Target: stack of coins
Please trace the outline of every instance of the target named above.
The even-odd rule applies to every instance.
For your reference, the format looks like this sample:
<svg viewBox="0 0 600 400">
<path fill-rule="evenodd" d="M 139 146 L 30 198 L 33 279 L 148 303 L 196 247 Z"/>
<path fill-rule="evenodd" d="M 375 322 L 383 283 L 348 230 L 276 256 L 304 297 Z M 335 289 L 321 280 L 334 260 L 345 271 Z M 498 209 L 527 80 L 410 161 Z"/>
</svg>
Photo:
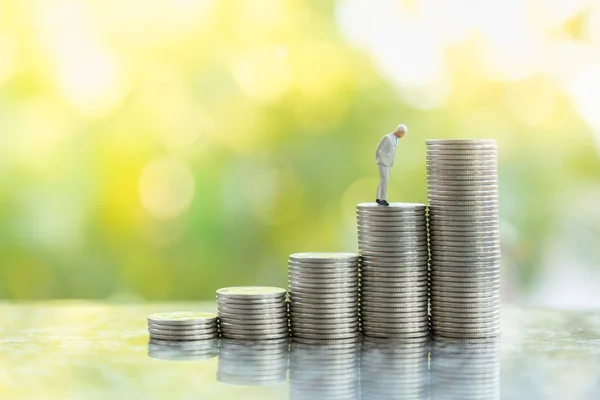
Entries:
<svg viewBox="0 0 600 400">
<path fill-rule="evenodd" d="M 160 313 L 153 314 L 148 317 L 148 329 L 151 341 L 185 341 L 208 340 L 218 338 L 217 321 L 217 315 L 210 313 L 202 313 L 187 311 L 182 312 Z"/>
<path fill-rule="evenodd" d="M 431 374 L 431 398 L 443 400 L 448 399 L 455 399 L 500 400 L 500 344 L 498 340 L 485 342 L 463 341 L 454 343 L 442 342 L 436 342 L 432 343 L 430 372 Z"/>
<path fill-rule="evenodd" d="M 400 344 L 384 339 L 384 341 L 373 341 L 365 337 L 362 344 L 361 355 L 361 379 L 360 390 L 362 399 L 419 399 L 419 400 L 428 398 L 429 388 L 429 373 L 428 369 L 429 343 Z"/>
<path fill-rule="evenodd" d="M 243 340 L 273 340 L 289 338 L 289 329 L 287 309 L 286 289 L 271 287 L 230 287 L 217 290 L 217 300 L 220 332 L 223 338 Z"/>
<path fill-rule="evenodd" d="M 209 340 L 193 341 L 194 342 L 178 341 L 150 340 L 148 347 L 148 356 L 155 359 L 186 361 L 198 361 L 212 358 L 218 356 L 218 339 L 207 339 Z"/>
<path fill-rule="evenodd" d="M 361 322 L 363 335 L 376 338 L 388 338 L 407 343 L 427 342 L 429 338 L 428 302 L 428 248 L 426 218 L 426 205 L 411 203 L 392 203 L 388 206 L 381 206 L 375 203 L 362 203 L 357 206 L 358 242 L 360 253 L 361 295 Z"/>
<path fill-rule="evenodd" d="M 429 140 L 427 144 L 427 159 L 431 269 L 431 324 L 433 335 L 438 339 L 465 339 L 497 337 L 500 333 L 500 252 L 498 198 L 497 146 L 494 140 Z"/>
<path fill-rule="evenodd" d="M 314 345 L 296 342 L 292 342 L 290 356 L 290 380 L 289 387 L 291 400 L 308 400 L 323 399 L 334 400 L 338 399 L 350 400 L 359 398 L 359 370 L 360 342 L 337 341 L 324 345 Z"/>
<path fill-rule="evenodd" d="M 256 342 L 242 341 L 229 339 L 221 339 L 218 363 L 217 380 L 223 383 L 241 385 L 253 385 L 258 386 L 278 384 L 284 382 L 287 378 L 289 351 L 289 338 Z"/>
<path fill-rule="evenodd" d="M 326 342 L 333 340 L 357 340 L 360 336 L 358 314 L 359 279 L 358 274 L 358 255 L 351 253 L 296 253 L 289 257 L 290 322 L 293 340 L 299 342 L 309 343 Z"/>
</svg>

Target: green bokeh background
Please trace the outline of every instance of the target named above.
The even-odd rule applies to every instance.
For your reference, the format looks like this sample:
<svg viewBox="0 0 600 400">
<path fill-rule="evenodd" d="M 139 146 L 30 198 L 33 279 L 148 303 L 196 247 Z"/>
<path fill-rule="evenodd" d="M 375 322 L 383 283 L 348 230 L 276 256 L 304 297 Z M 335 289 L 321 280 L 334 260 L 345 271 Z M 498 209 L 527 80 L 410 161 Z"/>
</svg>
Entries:
<svg viewBox="0 0 600 400">
<path fill-rule="evenodd" d="M 600 306 L 595 290 L 600 280 L 600 120 L 597 103 L 600 86 L 600 7 L 584 2 L 564 6 L 533 1 L 481 2 L 467 12 L 463 6 L 443 1 L 204 0 L 100 1 L 51 0 L 0 3 L 0 296 L 4 298 L 107 298 L 121 300 L 210 299 L 218 287 L 237 285 L 287 285 L 287 256 L 298 251 L 356 251 L 355 205 L 374 198 L 378 176 L 373 154 L 380 138 L 403 122 L 410 130 L 399 146 L 391 179 L 390 200 L 426 202 L 425 140 L 429 138 L 496 138 L 500 149 L 501 222 L 503 251 L 503 297 L 505 301 L 569 307 Z"/>
</svg>

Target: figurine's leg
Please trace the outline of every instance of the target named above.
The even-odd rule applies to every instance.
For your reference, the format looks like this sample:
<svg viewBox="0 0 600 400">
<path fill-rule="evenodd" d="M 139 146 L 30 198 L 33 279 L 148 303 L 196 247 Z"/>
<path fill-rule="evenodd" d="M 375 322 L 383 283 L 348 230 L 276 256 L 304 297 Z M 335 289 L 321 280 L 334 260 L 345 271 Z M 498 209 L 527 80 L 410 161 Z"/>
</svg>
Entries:
<svg viewBox="0 0 600 400">
<path fill-rule="evenodd" d="M 387 200 L 388 184 L 389 179 L 390 167 L 378 165 L 379 172 L 380 178 L 379 184 L 377 192 L 377 198 L 381 200 Z"/>
</svg>

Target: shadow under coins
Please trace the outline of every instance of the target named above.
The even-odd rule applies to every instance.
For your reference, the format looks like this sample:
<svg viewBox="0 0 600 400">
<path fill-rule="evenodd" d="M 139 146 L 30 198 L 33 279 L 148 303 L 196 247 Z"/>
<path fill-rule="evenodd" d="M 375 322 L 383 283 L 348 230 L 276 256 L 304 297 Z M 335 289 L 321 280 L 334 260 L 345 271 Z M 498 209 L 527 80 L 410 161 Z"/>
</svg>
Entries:
<svg viewBox="0 0 600 400">
<path fill-rule="evenodd" d="M 153 358 L 168 360 L 202 360 L 218 356 L 217 381 L 228 384 L 250 386 L 279 384 L 286 381 L 289 367 L 289 394 L 291 400 L 371 399 L 375 400 L 392 399 L 452 400 L 465 399 L 500 399 L 500 342 L 496 340 L 459 342 L 403 343 L 363 337 L 362 341 L 336 341 L 325 344 L 310 344 L 284 340 L 253 342 L 227 339 L 191 342 L 177 342 L 151 341 L 148 346 L 148 355 Z"/>
<path fill-rule="evenodd" d="M 155 359 L 167 360 L 192 361 L 198 361 L 212 358 L 218 356 L 219 339 L 192 341 L 174 341 L 154 340 L 150 339 L 148 346 L 148 356 Z"/>
<path fill-rule="evenodd" d="M 221 339 L 218 362 L 217 381 L 228 384 L 249 386 L 278 384 L 286 381 L 287 377 L 289 350 L 289 339 L 280 340 L 272 340 L 254 343 L 245 341 L 226 339 Z"/>
</svg>

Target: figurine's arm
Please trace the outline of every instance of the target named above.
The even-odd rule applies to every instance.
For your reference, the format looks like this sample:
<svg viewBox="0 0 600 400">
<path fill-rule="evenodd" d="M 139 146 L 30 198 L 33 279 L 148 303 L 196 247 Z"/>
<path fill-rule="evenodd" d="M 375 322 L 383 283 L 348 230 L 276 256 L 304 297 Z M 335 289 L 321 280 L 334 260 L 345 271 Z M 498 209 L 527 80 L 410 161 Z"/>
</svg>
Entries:
<svg viewBox="0 0 600 400">
<path fill-rule="evenodd" d="M 381 140 L 377 148 L 376 155 L 376 159 L 378 163 L 381 163 L 381 165 L 391 165 L 392 161 L 393 153 L 393 144 L 388 136 L 386 134 Z"/>
</svg>

